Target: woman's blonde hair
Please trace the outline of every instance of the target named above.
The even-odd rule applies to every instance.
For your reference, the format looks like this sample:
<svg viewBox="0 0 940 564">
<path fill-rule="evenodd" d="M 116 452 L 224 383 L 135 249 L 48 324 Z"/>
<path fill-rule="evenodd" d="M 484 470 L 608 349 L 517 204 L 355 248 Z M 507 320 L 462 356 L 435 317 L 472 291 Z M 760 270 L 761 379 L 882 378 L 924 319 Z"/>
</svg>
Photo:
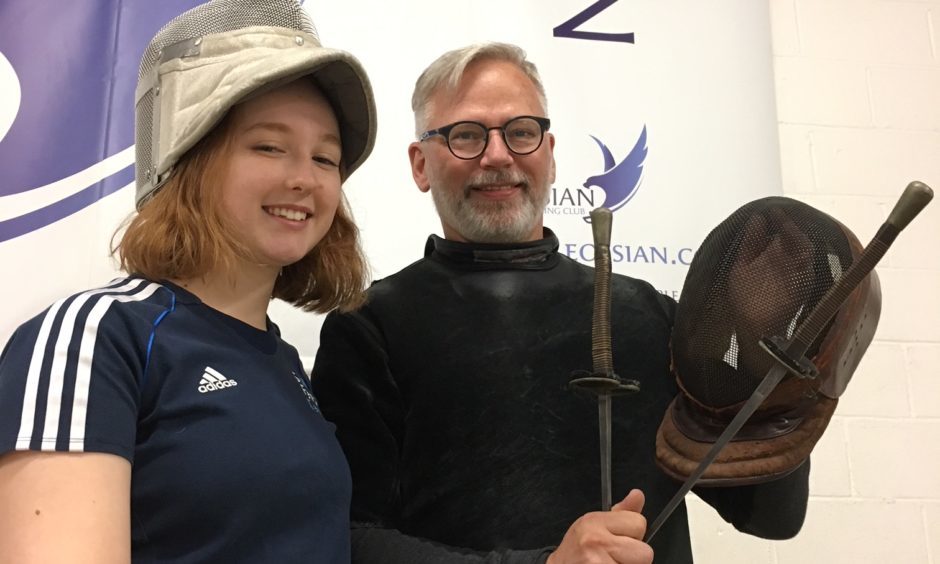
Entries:
<svg viewBox="0 0 940 564">
<path fill-rule="evenodd" d="M 118 256 L 122 270 L 153 280 L 197 278 L 217 269 L 230 272 L 239 259 L 248 255 L 236 232 L 226 221 L 221 211 L 221 181 L 225 176 L 232 145 L 231 119 L 227 117 L 180 159 L 172 176 L 148 201 L 142 203 L 137 214 L 130 219 L 119 243 L 112 246 L 112 254 Z M 359 240 L 359 231 L 352 218 L 345 195 L 341 195 L 332 225 L 319 243 L 301 260 L 283 268 L 275 284 L 273 295 L 305 310 L 324 313 L 337 307 L 346 312 L 362 304 L 367 269 Z M 345 169 L 341 167 L 341 179 L 345 180 Z"/>
</svg>

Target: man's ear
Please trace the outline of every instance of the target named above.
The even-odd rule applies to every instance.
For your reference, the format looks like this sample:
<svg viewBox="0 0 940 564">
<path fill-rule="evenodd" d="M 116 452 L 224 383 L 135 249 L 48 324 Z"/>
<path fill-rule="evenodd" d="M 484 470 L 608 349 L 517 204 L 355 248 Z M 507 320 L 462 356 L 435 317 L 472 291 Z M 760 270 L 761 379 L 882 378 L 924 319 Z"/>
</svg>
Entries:
<svg viewBox="0 0 940 564">
<path fill-rule="evenodd" d="M 550 184 L 554 184 L 556 176 L 556 167 L 555 163 L 554 154 L 555 138 L 553 134 L 549 133 L 547 135 L 549 143 L 549 149 L 551 157 L 551 168 L 549 182 Z"/>
<path fill-rule="evenodd" d="M 430 183 L 425 171 L 426 163 L 426 159 L 422 147 L 419 142 L 412 142 L 408 148 L 408 153 L 411 165 L 413 178 L 418 188 L 423 192 L 427 192 L 430 188 Z"/>
</svg>

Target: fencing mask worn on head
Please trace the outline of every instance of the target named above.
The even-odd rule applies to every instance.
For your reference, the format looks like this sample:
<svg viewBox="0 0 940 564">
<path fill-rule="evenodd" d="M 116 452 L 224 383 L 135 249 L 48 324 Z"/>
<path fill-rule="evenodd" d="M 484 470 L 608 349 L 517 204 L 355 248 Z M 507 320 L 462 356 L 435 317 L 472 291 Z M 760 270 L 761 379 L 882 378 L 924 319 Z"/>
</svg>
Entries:
<svg viewBox="0 0 940 564">
<path fill-rule="evenodd" d="M 781 197 L 769 197 L 746 204 L 711 231 L 695 255 L 683 287 L 671 339 L 672 368 L 681 391 L 669 407 L 658 432 L 656 448 L 657 462 L 666 473 L 682 481 L 691 475 L 725 428 L 777 361 L 758 344 L 763 337 L 789 338 L 833 285 L 859 256 L 863 247 L 853 233 L 835 219 L 804 203 Z M 818 377 L 803 378 L 790 374 L 775 388 L 700 479 L 699 485 L 726 486 L 765 482 L 784 476 L 804 462 L 825 429 L 846 386 L 873 337 L 880 313 L 881 297 L 877 275 L 873 270 L 856 288 L 805 354 L 818 370 Z"/>
<path fill-rule="evenodd" d="M 367 75 L 358 60 L 347 52 L 322 47 L 312 21 L 296 0 L 214 0 L 190 10 L 173 19 L 156 34 L 143 54 L 136 93 L 136 199 L 138 210 L 171 175 L 178 160 L 216 125 L 234 105 L 255 93 L 309 76 L 331 104 L 339 123 L 346 173 L 351 174 L 371 152 L 376 137 L 376 114 L 372 90 Z"/>
</svg>

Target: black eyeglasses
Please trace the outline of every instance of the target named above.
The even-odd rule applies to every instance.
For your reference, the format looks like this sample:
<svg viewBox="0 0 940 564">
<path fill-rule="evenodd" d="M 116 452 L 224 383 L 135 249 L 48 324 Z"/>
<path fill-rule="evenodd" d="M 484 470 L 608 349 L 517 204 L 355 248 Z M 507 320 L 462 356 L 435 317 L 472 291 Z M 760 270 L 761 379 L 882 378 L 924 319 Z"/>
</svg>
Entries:
<svg viewBox="0 0 940 564">
<path fill-rule="evenodd" d="M 472 160 L 483 154 L 488 146 L 490 130 L 499 130 L 508 150 L 517 155 L 525 155 L 533 153 L 541 146 L 545 132 L 551 127 L 549 118 L 531 116 L 518 116 L 497 127 L 488 127 L 480 122 L 470 121 L 461 121 L 422 133 L 418 140 L 422 142 L 435 135 L 439 135 L 445 138 L 448 148 L 455 157 L 464 160 Z"/>
</svg>

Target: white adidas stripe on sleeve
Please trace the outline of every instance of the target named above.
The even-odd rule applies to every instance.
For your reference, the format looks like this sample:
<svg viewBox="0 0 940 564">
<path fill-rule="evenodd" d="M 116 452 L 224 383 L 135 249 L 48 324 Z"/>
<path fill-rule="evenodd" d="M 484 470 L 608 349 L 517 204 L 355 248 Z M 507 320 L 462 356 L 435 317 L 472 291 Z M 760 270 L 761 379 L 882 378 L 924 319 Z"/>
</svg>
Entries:
<svg viewBox="0 0 940 564">
<path fill-rule="evenodd" d="M 76 418 L 80 419 L 80 441 L 74 450 L 83 450 L 84 429 L 87 412 L 88 390 L 90 383 L 90 366 L 99 324 L 112 301 L 139 301 L 147 298 L 160 286 L 140 279 L 133 279 L 121 285 L 90 290 L 75 297 L 64 314 L 53 350 L 41 444 L 41 450 L 48 451 L 54 450 L 57 441 L 63 391 L 67 368 L 68 347 L 72 340 L 79 309 L 93 297 L 100 294 L 110 294 L 129 291 L 139 288 L 141 284 L 149 284 L 145 290 L 135 295 L 122 295 L 106 296 L 94 306 L 79 334 L 81 339 L 70 429 L 74 434 L 77 425 Z M 19 450 L 27 450 L 31 444 L 38 401 L 40 377 L 53 324 L 66 298 L 55 303 L 47 312 L 42 322 L 29 365 L 20 425 L 15 448 Z"/>
<path fill-rule="evenodd" d="M 33 430 L 33 426 L 39 383 L 40 374 L 45 347 L 48 340 L 52 324 L 65 299 L 62 299 L 49 308 L 42 322 L 33 350 L 27 374 L 27 380 L 24 392 L 24 398 L 19 431 L 17 435 L 16 450 L 23 450 L 28 449 Z"/>
<path fill-rule="evenodd" d="M 104 297 L 96 303 L 89 315 L 84 328 L 84 334 L 82 338 L 76 371 L 76 379 L 73 400 L 69 439 L 70 451 L 83 451 L 85 435 L 88 402 L 93 358 L 99 325 L 101 320 L 114 302 L 121 302 L 142 301 L 148 298 L 162 286 L 150 282 L 146 288 L 134 295 L 111 295 Z"/>
</svg>

